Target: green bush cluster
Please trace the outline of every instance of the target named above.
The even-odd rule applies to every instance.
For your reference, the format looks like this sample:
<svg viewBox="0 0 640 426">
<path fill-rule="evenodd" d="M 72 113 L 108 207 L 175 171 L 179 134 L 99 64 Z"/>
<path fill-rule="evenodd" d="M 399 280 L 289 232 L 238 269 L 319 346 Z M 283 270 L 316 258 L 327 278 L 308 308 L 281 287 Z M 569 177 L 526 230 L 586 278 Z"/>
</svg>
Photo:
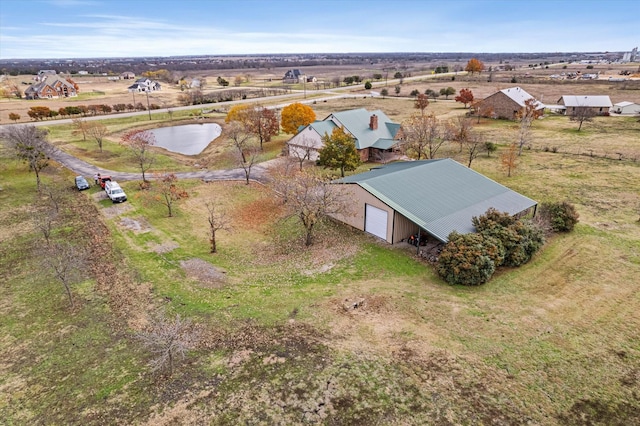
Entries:
<svg viewBox="0 0 640 426">
<path fill-rule="evenodd" d="M 485 240 L 483 235 L 474 233 L 468 234 L 458 234 L 455 231 L 449 235 L 449 241 L 441 253 L 439 257 L 437 268 L 438 274 L 450 284 L 475 285 L 479 285 L 488 281 L 495 271 L 495 263 L 493 259 L 497 254 L 491 252 L 492 246 L 497 251 L 497 246 L 493 245 L 493 241 L 490 239 Z"/>
<path fill-rule="evenodd" d="M 569 232 L 573 230 L 574 226 L 578 223 L 579 215 L 576 210 L 574 205 L 566 201 L 562 202 L 555 202 L 541 203 L 539 207 L 539 214 L 544 221 L 546 221 L 554 232 Z"/>
<path fill-rule="evenodd" d="M 498 266 L 519 266 L 529 261 L 544 243 L 544 232 L 539 226 L 528 220 L 520 220 L 506 213 L 490 208 L 484 215 L 471 219 L 478 233 L 462 235 L 454 232 L 449 236 L 449 241 L 440 255 L 437 267 L 437 273 L 450 284 L 479 285 L 488 281 Z"/>
</svg>

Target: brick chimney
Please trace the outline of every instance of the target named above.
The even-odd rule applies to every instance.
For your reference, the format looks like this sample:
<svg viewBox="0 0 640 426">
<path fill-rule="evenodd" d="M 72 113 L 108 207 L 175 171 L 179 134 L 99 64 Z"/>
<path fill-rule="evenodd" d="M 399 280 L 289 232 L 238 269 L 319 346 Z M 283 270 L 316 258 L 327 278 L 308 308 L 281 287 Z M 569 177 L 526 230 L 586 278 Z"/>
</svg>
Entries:
<svg viewBox="0 0 640 426">
<path fill-rule="evenodd" d="M 370 118 L 370 126 L 369 126 L 371 130 L 377 130 L 378 128 L 378 119 L 377 115 L 373 114 Z"/>
</svg>

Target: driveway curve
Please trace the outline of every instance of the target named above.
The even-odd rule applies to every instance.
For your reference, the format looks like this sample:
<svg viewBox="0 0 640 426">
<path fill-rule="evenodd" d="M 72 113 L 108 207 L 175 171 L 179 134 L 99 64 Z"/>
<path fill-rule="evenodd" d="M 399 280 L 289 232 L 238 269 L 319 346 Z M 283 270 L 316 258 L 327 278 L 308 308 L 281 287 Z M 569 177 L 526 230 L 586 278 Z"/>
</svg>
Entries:
<svg viewBox="0 0 640 426">
<path fill-rule="evenodd" d="M 114 180 L 123 181 L 142 180 L 142 173 L 121 172 L 100 168 L 77 158 L 51 145 L 50 144 L 49 157 L 73 172 L 78 175 L 83 175 L 88 178 L 92 178 L 95 173 L 111 176 Z M 187 172 L 178 172 L 174 173 L 179 179 L 201 179 L 205 181 L 239 180 L 244 182 L 245 178 L 245 172 L 241 167 L 236 169 L 218 170 L 202 170 Z M 251 169 L 250 180 L 262 183 L 265 183 L 269 181 L 267 170 L 272 163 L 279 159 L 264 162 L 254 165 Z"/>
</svg>

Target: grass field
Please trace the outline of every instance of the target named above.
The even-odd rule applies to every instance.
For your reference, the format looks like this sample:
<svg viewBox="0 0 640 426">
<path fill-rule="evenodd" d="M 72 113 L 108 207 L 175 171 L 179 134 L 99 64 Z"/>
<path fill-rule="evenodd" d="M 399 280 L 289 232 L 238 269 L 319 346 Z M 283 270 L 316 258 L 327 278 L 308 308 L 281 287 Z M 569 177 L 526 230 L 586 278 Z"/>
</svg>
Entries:
<svg viewBox="0 0 640 426">
<path fill-rule="evenodd" d="M 297 222 L 285 218 L 282 206 L 267 187 L 257 184 L 184 182 L 191 197 L 179 202 L 175 217 L 168 218 L 162 205 L 143 204 L 136 181 L 124 185 L 130 201 L 117 206 L 100 200 L 97 188 L 79 194 L 71 189 L 72 175 L 53 166 L 46 170 L 45 182 L 66 187 L 63 219 L 57 222 L 56 235 L 85 245 L 91 255 L 85 278 L 73 287 L 77 307 L 70 309 L 61 285 L 43 268 L 36 253 L 43 240 L 32 221 L 36 178 L 4 151 L 0 163 L 0 359 L 0 417 L 8 424 L 385 424 L 530 424 L 623 425 L 640 423 L 640 295 L 637 278 L 640 272 L 640 167 L 637 142 L 638 123 L 632 119 L 598 119 L 578 133 L 566 117 L 550 117 L 535 123 L 533 147 L 524 151 L 514 175 L 507 179 L 496 153 L 475 158 L 472 168 L 537 201 L 568 200 L 576 205 L 581 219 L 573 233 L 553 237 L 532 261 L 519 269 L 501 269 L 488 284 L 477 288 L 450 286 L 438 278 L 429 265 L 415 258 L 415 248 L 382 244 L 359 232 L 331 223 L 323 225 L 315 245 L 305 250 Z M 150 357 L 134 336 L 157 311 L 190 318 L 200 326 L 202 340 L 169 378 L 152 373 L 146 364 Z M 334 110 L 357 107 L 380 108 L 399 122 L 414 111 L 407 99 L 362 98 L 314 104 L 319 118 Z M 233 218 L 231 231 L 218 233 L 218 254 L 209 254 L 205 201 L 214 201 Z M 116 164 L 95 154 L 95 148 L 62 127 L 51 129 L 56 145 L 75 153 L 90 145 L 83 158 L 104 166 Z M 516 136 L 512 123 L 487 120 L 478 129 L 503 148 Z M 231 164 L 222 141 L 201 154 L 212 164 Z M 439 101 L 430 105 L 443 118 L 465 112 L 450 102 Z M 166 167 L 188 168 L 190 160 L 166 156 Z M 284 141 L 284 136 L 267 148 L 274 157 Z M 134 124 L 115 122 L 114 135 Z M 114 141 L 105 148 L 113 156 L 121 155 Z M 442 153 L 459 157 L 454 147 Z"/>
</svg>

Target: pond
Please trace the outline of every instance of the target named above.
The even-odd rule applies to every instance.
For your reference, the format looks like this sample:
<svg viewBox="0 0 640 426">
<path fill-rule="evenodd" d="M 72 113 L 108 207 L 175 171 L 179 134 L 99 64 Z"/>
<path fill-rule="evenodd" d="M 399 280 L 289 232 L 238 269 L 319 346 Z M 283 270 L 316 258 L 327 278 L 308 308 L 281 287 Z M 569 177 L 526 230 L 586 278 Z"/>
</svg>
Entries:
<svg viewBox="0 0 640 426">
<path fill-rule="evenodd" d="M 196 155 L 200 153 L 215 139 L 220 135 L 222 130 L 221 126 L 215 123 L 203 123 L 201 124 L 194 124 L 165 127 L 149 130 L 154 134 L 156 141 L 155 146 L 161 147 L 169 151 L 189 155 Z"/>
</svg>

